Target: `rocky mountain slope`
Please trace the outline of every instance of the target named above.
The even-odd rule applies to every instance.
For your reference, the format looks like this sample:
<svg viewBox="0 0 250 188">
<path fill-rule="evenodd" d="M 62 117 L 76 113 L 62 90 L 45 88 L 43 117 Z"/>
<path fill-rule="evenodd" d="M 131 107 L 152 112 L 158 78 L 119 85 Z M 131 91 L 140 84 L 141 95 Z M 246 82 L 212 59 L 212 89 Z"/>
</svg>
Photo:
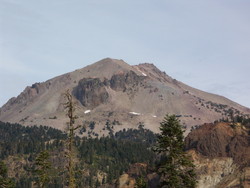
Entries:
<svg viewBox="0 0 250 188">
<path fill-rule="evenodd" d="M 220 188 L 229 187 L 250 187 L 250 124 L 234 123 L 230 123 L 220 122 L 222 123 L 210 124 L 206 124 L 197 129 L 192 131 L 186 138 L 186 148 L 194 160 L 197 171 L 199 183 L 198 182 L 198 187 L 205 187 L 210 188 L 216 187 Z"/>
<path fill-rule="evenodd" d="M 249 188 L 250 186 L 250 123 L 249 119 L 247 123 L 220 122 L 216 123 L 205 124 L 193 130 L 185 139 L 185 145 L 187 153 L 192 159 L 195 165 L 197 177 L 197 188 L 242 188 L 240 187 Z M 133 188 L 138 177 L 142 176 L 145 182 L 147 182 L 150 187 L 156 187 L 159 180 L 158 176 L 154 171 L 150 171 L 145 164 L 134 164 L 128 172 L 120 177 L 117 182 L 119 188 Z"/>
<path fill-rule="evenodd" d="M 158 69 L 152 64 L 145 63 L 135 66 L 131 66 L 121 60 L 107 58 L 81 69 L 56 77 L 42 83 L 36 83 L 31 86 L 26 87 L 24 91 L 18 96 L 10 99 L 7 103 L 0 108 L 0 120 L 6 122 L 19 123 L 23 125 L 46 125 L 65 130 L 67 119 L 65 115 L 64 104 L 65 100 L 63 94 L 68 90 L 73 94 L 76 105 L 76 113 L 78 117 L 77 123 L 87 128 L 87 132 L 83 131 L 83 134 L 96 135 L 105 135 L 112 131 L 116 132 L 125 128 L 137 128 L 141 123 L 154 132 L 158 132 L 159 123 L 167 113 L 176 114 L 188 129 L 192 126 L 212 122 L 217 119 L 226 118 L 232 113 L 238 115 L 250 114 L 250 109 L 242 106 L 221 96 L 208 93 L 201 91 L 186 85 L 172 78 Z M 88 128 L 91 123 L 92 127 Z"/>
</svg>

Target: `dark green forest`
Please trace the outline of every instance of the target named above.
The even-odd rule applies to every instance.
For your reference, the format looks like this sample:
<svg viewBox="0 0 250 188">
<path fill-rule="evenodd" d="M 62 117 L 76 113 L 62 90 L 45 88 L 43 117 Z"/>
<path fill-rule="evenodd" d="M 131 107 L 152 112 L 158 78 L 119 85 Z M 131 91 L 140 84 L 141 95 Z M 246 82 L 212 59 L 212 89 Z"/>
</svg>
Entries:
<svg viewBox="0 0 250 188">
<path fill-rule="evenodd" d="M 74 141 L 75 147 L 75 155 L 76 161 L 75 174 L 78 187 L 97 187 L 103 184 L 112 184 L 119 176 L 127 171 L 132 163 L 145 163 L 153 167 L 155 155 L 150 148 L 156 143 L 156 135 L 149 130 L 144 129 L 142 125 L 139 129 L 131 129 L 120 131 L 109 137 L 93 138 L 85 138 L 75 137 Z M 50 172 L 50 182 L 47 187 L 62 187 L 66 184 L 65 179 L 67 179 L 65 169 L 66 164 L 64 154 L 67 136 L 64 132 L 47 126 L 39 126 L 25 127 L 18 124 L 13 124 L 0 122 L 0 158 L 6 165 L 10 173 L 14 176 L 13 180 L 15 184 L 15 187 L 31 187 L 32 183 L 36 182 L 37 178 L 35 171 L 35 160 L 40 152 L 47 150 L 49 154 L 49 159 L 52 165 Z"/>
</svg>

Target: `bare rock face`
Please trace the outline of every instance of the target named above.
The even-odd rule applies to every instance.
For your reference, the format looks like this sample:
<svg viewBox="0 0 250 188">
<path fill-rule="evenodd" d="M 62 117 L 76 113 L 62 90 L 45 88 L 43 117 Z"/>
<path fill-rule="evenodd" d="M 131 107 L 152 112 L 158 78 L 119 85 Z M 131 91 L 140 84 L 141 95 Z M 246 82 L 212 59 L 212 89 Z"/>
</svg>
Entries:
<svg viewBox="0 0 250 188">
<path fill-rule="evenodd" d="M 145 78 L 142 76 L 138 76 L 135 72 L 131 71 L 130 71 L 126 73 L 122 73 L 113 75 L 110 81 L 110 86 L 113 90 L 120 91 L 127 91 L 125 90 L 129 87 L 135 87 L 139 85 L 139 83 Z"/>
<path fill-rule="evenodd" d="M 141 83 L 144 78 L 143 76 L 138 76 L 135 72 L 131 71 L 128 72 L 122 72 L 118 74 L 113 75 L 110 80 L 106 79 L 105 78 L 103 82 L 98 78 L 84 78 L 80 80 L 78 84 L 73 90 L 73 94 L 80 102 L 83 106 L 87 107 L 94 108 L 109 101 L 109 94 L 107 90 L 107 86 L 116 91 L 120 91 L 124 92 L 126 91 L 131 93 L 132 89 L 134 91 L 139 84 L 140 83 Z"/>
<path fill-rule="evenodd" d="M 234 164 L 232 158 L 223 157 L 210 158 L 203 156 L 199 154 L 195 151 L 191 149 L 188 153 L 192 158 L 194 162 L 196 168 L 197 180 L 198 180 L 197 184 L 197 188 L 205 188 L 203 187 L 209 188 L 213 188 L 217 186 L 224 178 L 229 176 L 231 175 L 235 175 L 237 171 L 237 165 Z"/>
<path fill-rule="evenodd" d="M 194 130 L 186 137 L 185 142 L 186 148 L 193 159 L 195 164 L 198 177 L 198 187 L 216 187 L 220 188 L 229 187 L 239 187 L 242 185 L 249 185 L 250 181 L 249 177 L 250 161 L 250 125 L 243 125 L 239 123 L 230 123 L 220 122 L 222 123 L 210 124 L 206 124 Z"/>
<path fill-rule="evenodd" d="M 227 128 L 227 124 L 221 123 L 221 124 L 217 126 L 213 124 L 206 124 L 199 128 L 193 131 L 187 136 L 186 141 L 185 139 L 187 149 L 194 149 L 200 153 L 205 156 L 214 157 L 226 157 L 227 155 L 227 146 L 234 134 L 232 129 L 229 127 L 228 131 Z"/>
<path fill-rule="evenodd" d="M 218 123 L 216 124 L 206 124 L 197 129 L 193 131 L 186 137 L 185 142 L 187 150 L 194 149 L 199 153 L 205 156 L 210 157 L 232 157 L 236 163 L 241 164 L 250 165 L 250 139 L 249 128 L 240 124 L 224 123 Z"/>
<path fill-rule="evenodd" d="M 117 188 L 134 188 L 135 186 L 135 179 L 130 177 L 128 174 L 124 174 L 118 179 L 118 183 Z"/>
<path fill-rule="evenodd" d="M 132 187 L 134 188 L 136 183 L 137 178 L 144 178 L 144 181 L 149 185 L 147 186 L 151 188 L 155 188 L 159 187 L 159 175 L 158 175 L 154 172 L 150 171 L 152 170 L 148 168 L 147 164 L 141 163 L 135 163 L 130 166 L 127 173 L 120 176 L 117 182 L 117 188 L 128 188 Z"/>
<path fill-rule="evenodd" d="M 80 101 L 83 106 L 93 108 L 98 106 L 101 104 L 107 103 L 108 101 L 109 95 L 107 91 L 105 82 L 100 82 L 102 81 L 98 78 L 85 78 L 81 80 L 80 80 L 78 84 L 74 89 L 73 91 L 73 95 Z"/>
</svg>

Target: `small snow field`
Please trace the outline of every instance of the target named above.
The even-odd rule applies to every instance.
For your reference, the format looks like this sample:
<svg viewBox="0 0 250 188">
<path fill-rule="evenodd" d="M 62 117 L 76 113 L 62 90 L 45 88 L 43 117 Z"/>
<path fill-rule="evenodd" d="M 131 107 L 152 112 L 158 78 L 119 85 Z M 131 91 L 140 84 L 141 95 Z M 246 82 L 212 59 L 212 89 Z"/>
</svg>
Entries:
<svg viewBox="0 0 250 188">
<path fill-rule="evenodd" d="M 87 110 L 83 113 L 86 114 L 87 114 L 91 112 L 91 110 Z"/>
<path fill-rule="evenodd" d="M 138 68 L 137 69 L 143 76 L 147 76 L 148 75 L 143 72 Z"/>
<path fill-rule="evenodd" d="M 133 112 L 129 112 L 130 114 L 135 115 L 141 115 L 141 113 Z"/>
</svg>

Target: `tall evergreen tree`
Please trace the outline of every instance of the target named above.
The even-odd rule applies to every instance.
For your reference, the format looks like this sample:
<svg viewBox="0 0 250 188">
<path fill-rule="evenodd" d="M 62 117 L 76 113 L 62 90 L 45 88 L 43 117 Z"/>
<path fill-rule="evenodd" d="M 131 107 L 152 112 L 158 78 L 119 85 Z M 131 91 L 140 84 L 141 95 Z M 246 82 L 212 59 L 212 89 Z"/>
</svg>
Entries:
<svg viewBox="0 0 250 188">
<path fill-rule="evenodd" d="M 49 155 L 48 151 L 41 151 L 35 161 L 35 166 L 36 164 L 35 171 L 37 175 L 37 180 L 36 184 L 39 188 L 43 188 L 47 186 L 50 180 L 50 172 L 49 172 L 51 169 L 51 162 L 49 160 Z"/>
<path fill-rule="evenodd" d="M 158 166 L 158 173 L 160 176 L 160 187 L 169 188 L 184 188 L 182 187 L 190 188 L 194 188 L 196 184 L 194 166 L 192 162 L 188 157 L 184 151 L 184 139 L 183 132 L 181 125 L 179 121 L 175 115 L 166 115 L 164 119 L 160 124 L 160 130 L 161 134 L 158 137 L 157 144 L 154 149 L 154 151 L 161 155 L 161 159 Z"/>
<path fill-rule="evenodd" d="M 14 188 L 15 186 L 14 182 L 9 178 L 8 179 L 7 171 L 8 171 L 7 167 L 3 161 L 0 161 L 0 188 Z"/>
</svg>

